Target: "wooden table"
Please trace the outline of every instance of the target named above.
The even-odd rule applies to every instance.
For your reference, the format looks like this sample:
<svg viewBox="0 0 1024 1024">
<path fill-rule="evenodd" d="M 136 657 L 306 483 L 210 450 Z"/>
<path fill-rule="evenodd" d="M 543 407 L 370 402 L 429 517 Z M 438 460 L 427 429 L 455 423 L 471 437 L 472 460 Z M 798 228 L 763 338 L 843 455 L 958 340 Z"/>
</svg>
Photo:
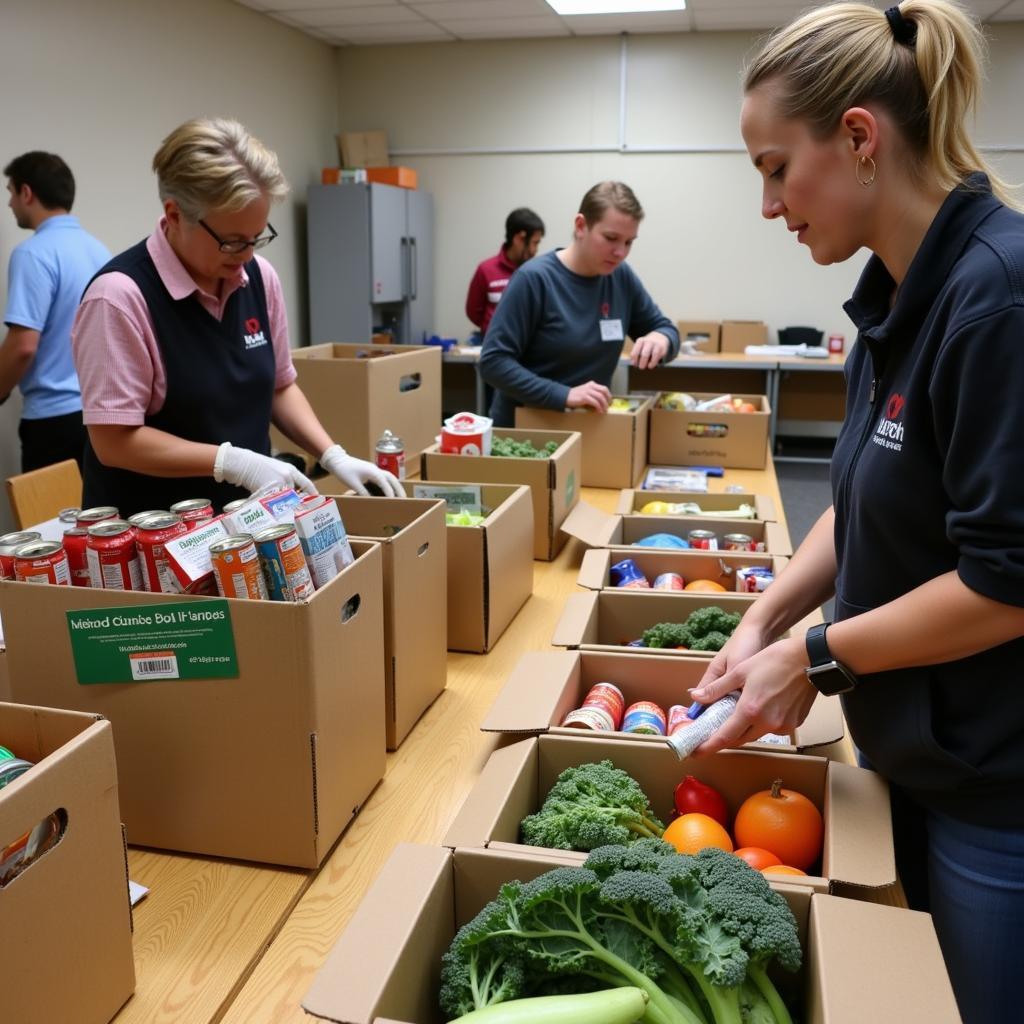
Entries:
<svg viewBox="0 0 1024 1024">
<path fill-rule="evenodd" d="M 315 974 L 396 842 L 438 843 L 500 737 L 480 732 L 479 723 L 524 650 L 546 649 L 567 595 L 573 592 L 583 546 L 572 540 L 554 563 L 534 562 L 534 594 L 489 655 L 448 654 L 448 687 L 423 717 L 398 752 L 389 754 L 384 778 L 317 873 L 131 849 L 129 856 L 131 878 L 152 887 L 152 893 L 136 908 L 134 941 L 138 979 L 136 994 L 116 1018 L 118 1024 L 148 1022 L 253 1024 L 310 1021 L 299 1004 Z M 711 478 L 710 487 L 717 492 L 732 483 L 773 498 L 779 511 L 782 505 L 773 465 L 762 471 L 729 470 L 724 478 Z M 610 512 L 617 502 L 618 491 L 583 489 L 582 499 Z M 838 754 L 850 758 L 846 746 Z"/>
</svg>

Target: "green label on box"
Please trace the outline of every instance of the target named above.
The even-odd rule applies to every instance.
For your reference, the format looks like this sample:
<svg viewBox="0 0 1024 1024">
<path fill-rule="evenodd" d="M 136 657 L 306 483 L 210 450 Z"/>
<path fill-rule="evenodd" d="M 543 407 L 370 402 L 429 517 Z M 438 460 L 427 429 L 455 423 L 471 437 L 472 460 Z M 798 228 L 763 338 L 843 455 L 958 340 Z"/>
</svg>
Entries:
<svg viewBox="0 0 1024 1024">
<path fill-rule="evenodd" d="M 565 494 L 566 492 L 566 508 L 572 507 L 575 491 L 575 475 L 574 470 L 570 470 L 567 476 Z"/>
<path fill-rule="evenodd" d="M 78 681 L 80 685 L 176 679 L 234 678 L 239 674 L 229 607 L 227 600 L 205 600 L 200 602 L 139 605 L 66 612 L 68 628 Z"/>
</svg>

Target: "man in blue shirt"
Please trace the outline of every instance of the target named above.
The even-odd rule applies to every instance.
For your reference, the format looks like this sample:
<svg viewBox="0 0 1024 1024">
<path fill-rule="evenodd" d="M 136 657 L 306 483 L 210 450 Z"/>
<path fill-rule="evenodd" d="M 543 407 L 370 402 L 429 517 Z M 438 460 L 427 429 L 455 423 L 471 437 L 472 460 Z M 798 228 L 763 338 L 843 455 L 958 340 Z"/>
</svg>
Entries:
<svg viewBox="0 0 1024 1024">
<path fill-rule="evenodd" d="M 8 330 L 0 349 L 0 401 L 5 401 L 15 386 L 19 386 L 24 400 L 20 430 L 23 472 L 71 458 L 81 463 L 85 440 L 79 384 L 72 357 L 70 339 L 72 323 L 84 289 L 98 269 L 111 258 L 108 249 L 82 229 L 77 219 L 70 215 L 75 193 L 74 177 L 65 162 L 55 154 L 33 151 L 17 157 L 4 168 L 12 211 L 19 227 L 35 233 L 12 251 L 8 271 L 8 288 L 4 322 Z"/>
</svg>

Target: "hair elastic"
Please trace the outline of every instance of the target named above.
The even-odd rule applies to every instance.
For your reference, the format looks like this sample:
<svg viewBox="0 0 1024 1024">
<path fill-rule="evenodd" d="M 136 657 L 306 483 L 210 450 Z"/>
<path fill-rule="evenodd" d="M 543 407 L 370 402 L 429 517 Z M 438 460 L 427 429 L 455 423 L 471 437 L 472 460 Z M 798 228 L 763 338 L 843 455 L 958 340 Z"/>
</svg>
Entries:
<svg viewBox="0 0 1024 1024">
<path fill-rule="evenodd" d="M 885 14 L 896 42 L 911 47 L 915 44 L 917 28 L 914 22 L 904 17 L 898 5 L 886 9 Z"/>
</svg>

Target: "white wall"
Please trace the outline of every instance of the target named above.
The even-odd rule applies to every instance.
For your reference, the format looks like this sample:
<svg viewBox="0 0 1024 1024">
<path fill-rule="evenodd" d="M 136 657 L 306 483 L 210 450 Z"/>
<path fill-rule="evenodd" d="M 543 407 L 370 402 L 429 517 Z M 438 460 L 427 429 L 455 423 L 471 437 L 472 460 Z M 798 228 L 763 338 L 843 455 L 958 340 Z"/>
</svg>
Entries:
<svg viewBox="0 0 1024 1024">
<path fill-rule="evenodd" d="M 294 344 L 304 340 L 306 329 L 305 240 L 305 186 L 319 179 L 320 168 L 335 161 L 336 89 L 335 55 L 331 47 L 227 0 L 88 0 L 0 0 L 0 107 L 3 111 L 0 164 L 32 148 L 60 153 L 75 173 L 78 193 L 73 213 L 115 253 L 150 233 L 161 211 L 150 162 L 162 138 L 179 123 L 198 114 L 236 116 L 278 153 L 294 192 L 272 217 L 281 237 L 264 252 L 281 274 Z M 15 395 L 0 411 L 0 479 L 20 471 L 17 426 L 21 400 Z M 5 209 L 0 214 L 0 309 L 6 301 L 6 269 L 11 249 L 26 237 Z M 0 531 L 9 528 L 7 502 L 0 499 Z"/>
<path fill-rule="evenodd" d="M 418 169 L 421 187 L 436 196 L 437 328 L 444 335 L 465 338 L 472 329 L 463 312 L 465 290 L 476 262 L 498 250 L 507 211 L 521 204 L 536 209 L 548 226 L 545 248 L 568 243 L 573 213 L 585 189 L 602 178 L 621 178 L 634 188 L 647 213 L 630 261 L 667 315 L 697 319 L 762 318 L 773 327 L 804 323 L 851 336 L 852 328 L 841 309 L 865 260 L 862 255 L 837 268 L 818 268 L 780 225 L 759 218 L 760 184 L 739 138 L 740 68 L 757 38 L 743 33 L 629 37 L 625 137 L 626 146 L 720 150 L 694 153 L 583 152 L 556 154 L 397 156 L 392 160 Z M 613 37 L 344 48 L 338 52 L 339 130 L 387 129 L 391 149 L 618 148 L 619 140 L 620 39 Z M 994 25 L 990 84 L 977 136 L 983 143 L 1024 146 L 1019 106 L 1024 90 L 1024 25 Z M 1001 157 L 1003 173 L 1024 181 L 1024 154 Z"/>
</svg>

